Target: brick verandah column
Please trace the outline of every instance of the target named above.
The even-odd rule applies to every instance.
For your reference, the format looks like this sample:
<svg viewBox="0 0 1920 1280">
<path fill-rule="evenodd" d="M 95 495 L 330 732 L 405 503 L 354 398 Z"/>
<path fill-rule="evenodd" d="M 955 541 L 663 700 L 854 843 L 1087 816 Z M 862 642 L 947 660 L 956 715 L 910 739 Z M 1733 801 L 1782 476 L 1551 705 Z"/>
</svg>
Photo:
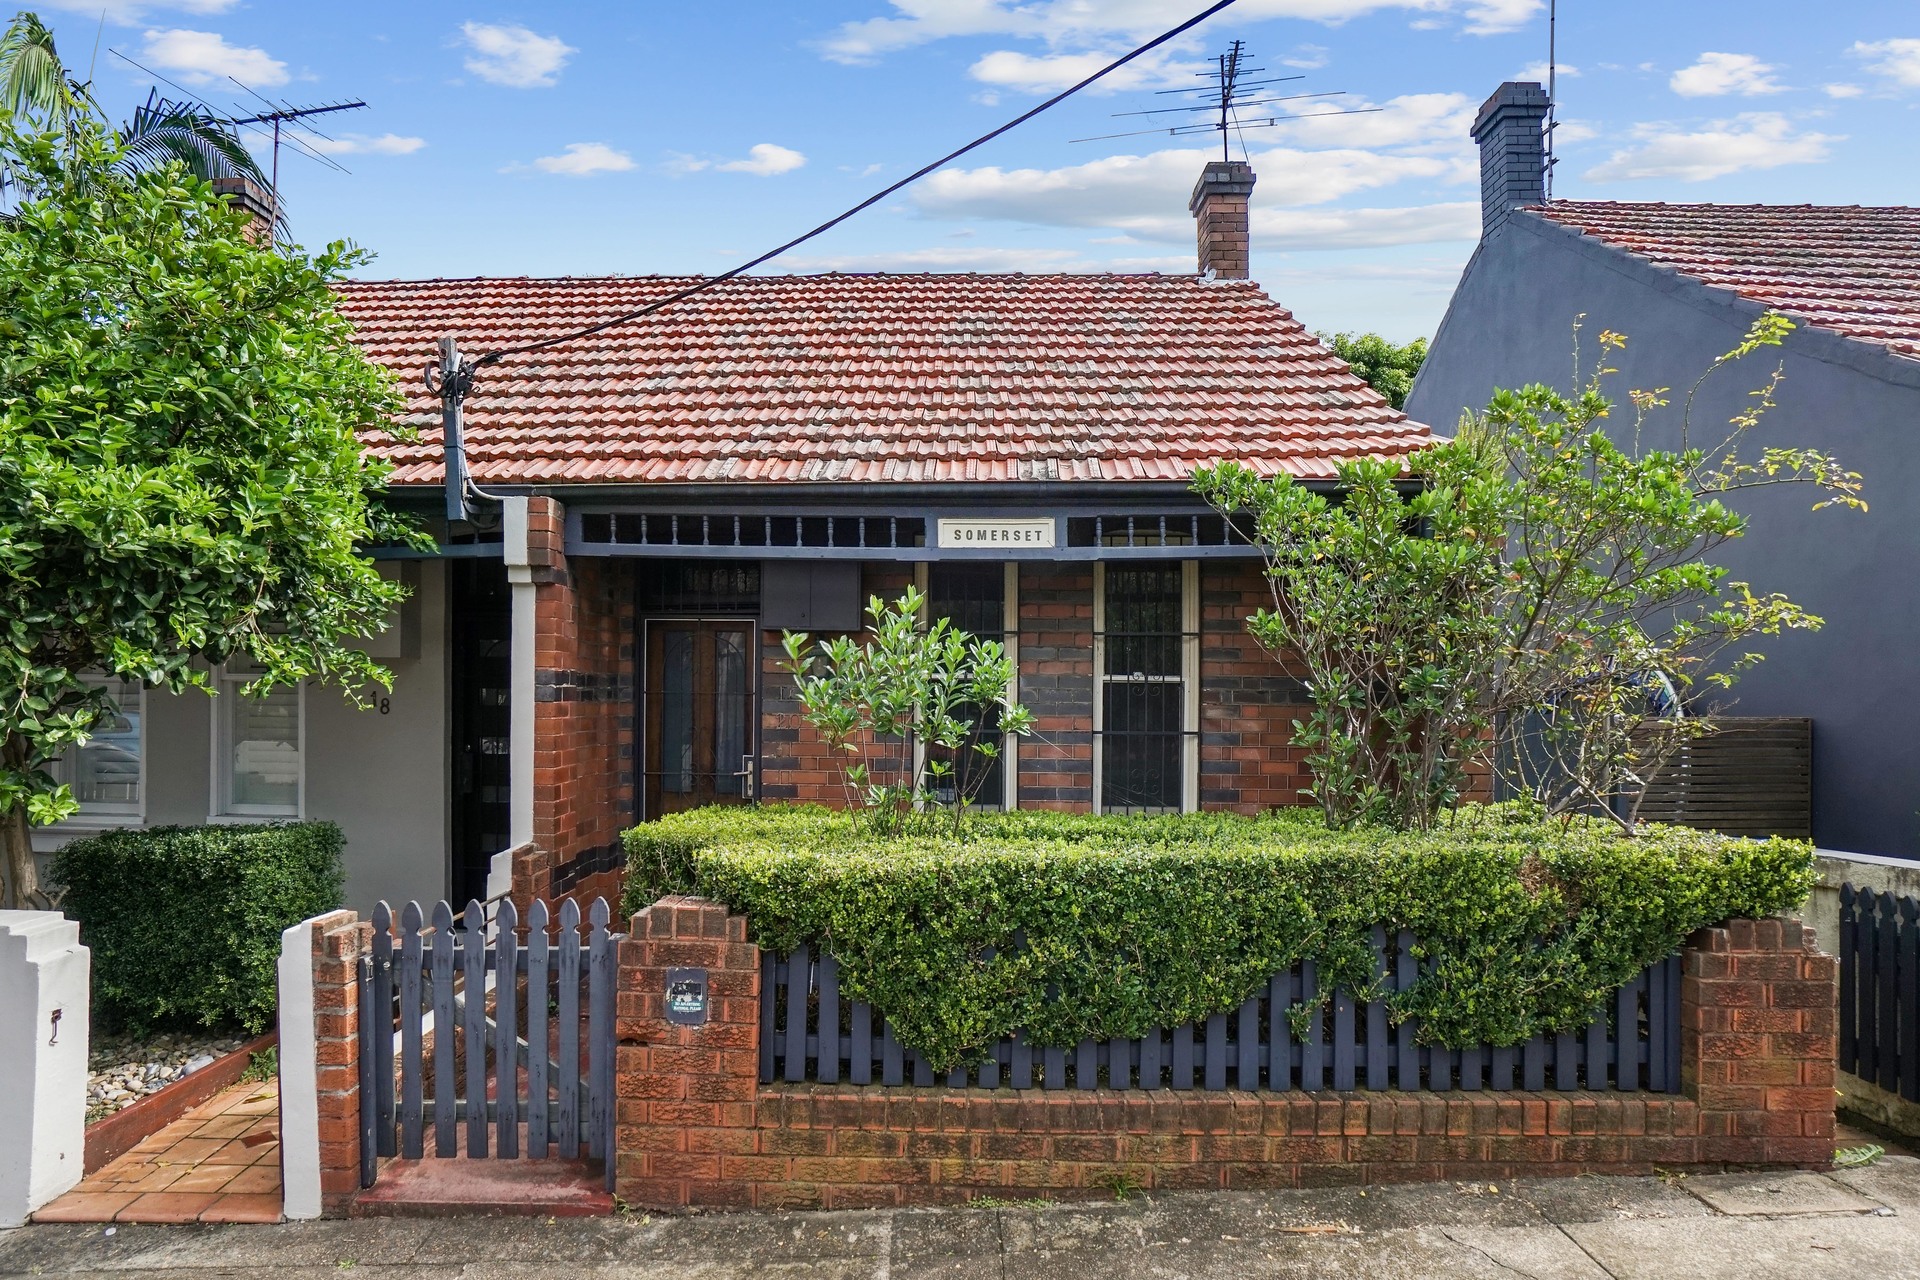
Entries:
<svg viewBox="0 0 1920 1280">
<path fill-rule="evenodd" d="M 372 926 L 350 911 L 335 911 L 313 921 L 313 1006 L 322 1212 L 329 1216 L 342 1216 L 359 1187 L 360 1164 L 359 1011 L 359 961 L 371 948 Z"/>
<path fill-rule="evenodd" d="M 785 1176 L 784 1160 L 762 1161 L 757 1157 L 756 1112 L 761 976 L 759 948 L 748 942 L 745 917 L 729 915 L 723 906 L 697 898 L 672 896 L 635 915 L 620 952 L 616 1002 L 615 1122 L 616 1194 L 626 1202 L 654 1207 L 751 1207 L 754 1183 L 780 1166 L 776 1176 Z M 697 1027 L 668 1022 L 665 1007 L 666 970 L 672 967 L 702 967 L 708 974 L 708 1021 Z"/>
<path fill-rule="evenodd" d="M 1812 932 L 1794 919 L 1735 920 L 1722 927 L 1703 930 L 1688 940 L 1682 982 L 1682 1078 L 1684 1091 L 1700 1106 L 1699 1162 L 1758 1163 L 1825 1165 L 1831 1162 L 1835 1124 L 1838 999 L 1836 957 L 1818 952 Z"/>
</svg>

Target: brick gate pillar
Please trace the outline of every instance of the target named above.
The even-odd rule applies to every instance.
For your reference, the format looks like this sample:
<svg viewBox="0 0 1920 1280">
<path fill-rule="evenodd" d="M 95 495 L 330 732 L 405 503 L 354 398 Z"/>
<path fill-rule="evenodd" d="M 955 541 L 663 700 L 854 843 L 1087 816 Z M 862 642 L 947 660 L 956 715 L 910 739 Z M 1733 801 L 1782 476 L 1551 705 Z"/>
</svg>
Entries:
<svg viewBox="0 0 1920 1280">
<path fill-rule="evenodd" d="M 1831 1163 L 1835 1126 L 1838 999 L 1836 958 L 1817 951 L 1812 930 L 1791 919 L 1735 920 L 1694 934 L 1685 952 L 1681 994 L 1682 1084 L 1699 1105 L 1698 1162 L 1797 1164 L 1823 1167 Z"/>
<path fill-rule="evenodd" d="M 616 1001 L 615 1192 L 626 1203 L 654 1208 L 750 1207 L 753 1177 L 749 1167 L 756 1160 L 755 1099 L 759 1087 L 760 949 L 747 941 L 746 919 L 702 898 L 670 895 L 634 916 L 620 952 Z M 667 971 L 672 968 L 702 969 L 707 977 L 707 1019 L 697 1026 L 670 1022 L 666 1008 Z"/>
</svg>

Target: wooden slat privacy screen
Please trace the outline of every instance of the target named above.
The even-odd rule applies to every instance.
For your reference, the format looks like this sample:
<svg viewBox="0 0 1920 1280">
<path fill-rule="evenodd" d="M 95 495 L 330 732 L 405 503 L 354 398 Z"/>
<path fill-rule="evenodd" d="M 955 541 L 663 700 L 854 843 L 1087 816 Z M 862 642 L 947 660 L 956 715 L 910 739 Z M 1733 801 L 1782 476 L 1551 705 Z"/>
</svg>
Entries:
<svg viewBox="0 0 1920 1280">
<path fill-rule="evenodd" d="M 836 960 L 802 946 L 786 956 L 762 955 L 761 1081 L 1030 1089 L 1383 1090 L 1574 1089 L 1679 1092 L 1679 957 L 1662 960 L 1622 988 L 1584 1032 L 1536 1038 L 1518 1047 L 1453 1049 L 1419 1044 L 1414 1024 L 1390 1025 L 1385 1002 L 1356 1002 L 1337 988 L 1323 1005 L 1311 962 L 1280 973 L 1236 1010 L 1134 1039 L 1083 1042 L 1071 1049 L 1037 1047 L 1018 1035 L 1001 1040 L 979 1064 L 937 1076 L 921 1055 L 901 1045 L 884 1019 L 865 1003 L 841 998 Z M 1377 966 L 1388 992 L 1410 987 L 1420 971 L 1411 935 L 1402 931 L 1392 942 L 1376 927 Z M 1304 1039 L 1293 1035 L 1291 1011 L 1311 1002 Z"/>
<path fill-rule="evenodd" d="M 1670 823 L 1742 836 L 1811 838 L 1811 718 L 1715 717 L 1716 731 L 1680 748 L 1649 783 L 1637 816 L 1643 821 Z"/>
</svg>

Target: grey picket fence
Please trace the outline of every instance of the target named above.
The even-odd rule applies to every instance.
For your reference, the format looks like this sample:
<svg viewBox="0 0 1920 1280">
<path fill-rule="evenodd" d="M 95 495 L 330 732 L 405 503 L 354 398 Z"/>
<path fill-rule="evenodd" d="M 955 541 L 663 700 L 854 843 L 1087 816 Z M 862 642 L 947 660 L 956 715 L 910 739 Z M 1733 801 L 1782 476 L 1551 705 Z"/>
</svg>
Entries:
<svg viewBox="0 0 1920 1280">
<path fill-rule="evenodd" d="M 1839 1068 L 1909 1100 L 1920 1102 L 1920 899 L 1844 884 L 1840 890 L 1839 961 Z"/>
<path fill-rule="evenodd" d="M 937 1074 L 923 1056 L 899 1043 L 885 1018 L 864 1002 L 842 998 L 836 959 L 803 946 L 784 956 L 763 953 L 760 1080 L 995 1089 L 1352 1090 L 1602 1090 L 1676 1092 L 1680 1090 L 1680 957 L 1661 960 L 1623 987 L 1584 1032 L 1535 1037 L 1521 1046 L 1454 1048 L 1420 1044 L 1415 1023 L 1392 1024 L 1385 1001 L 1357 1001 L 1337 987 L 1323 1000 L 1311 961 L 1282 972 L 1235 1010 L 1131 1039 L 1087 1040 L 1071 1048 L 1038 1047 L 1019 1035 L 1000 1040 L 975 1065 Z M 1405 990 L 1421 973 L 1412 935 L 1402 931 L 1392 940 L 1375 928 L 1376 971 L 1382 992 Z M 1294 1035 L 1292 1010 L 1307 1005 L 1305 1037 Z"/>
<path fill-rule="evenodd" d="M 444 900 L 433 908 L 430 928 L 419 903 L 409 902 L 397 919 L 384 901 L 373 910 L 373 950 L 362 962 L 360 1063 L 363 1186 L 374 1185 L 380 1157 L 458 1157 L 479 1158 L 608 1158 L 612 1125 L 615 959 L 622 934 L 609 933 L 609 904 L 597 898 L 589 908 L 589 931 L 583 935 L 580 907 L 568 898 L 553 923 L 545 901 L 532 904 L 522 940 L 515 905 L 501 900 L 491 920 L 483 903 L 470 901 L 458 923 Z"/>
</svg>

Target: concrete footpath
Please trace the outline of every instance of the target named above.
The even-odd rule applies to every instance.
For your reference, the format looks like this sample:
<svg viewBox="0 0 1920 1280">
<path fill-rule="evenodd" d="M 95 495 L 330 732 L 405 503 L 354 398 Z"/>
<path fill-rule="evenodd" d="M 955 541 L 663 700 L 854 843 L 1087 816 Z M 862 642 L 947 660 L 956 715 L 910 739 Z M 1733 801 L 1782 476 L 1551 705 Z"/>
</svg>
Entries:
<svg viewBox="0 0 1920 1280">
<path fill-rule="evenodd" d="M 603 1219 L 373 1219 L 264 1226 L 45 1225 L 0 1233 L 0 1275 L 338 1278 L 342 1276 L 671 1279 L 793 1276 L 794 1280 L 1161 1277 L 1528 1277 L 1532 1280 L 1713 1280 L 1719 1278 L 1920 1277 L 1920 1159 L 1893 1155 L 1866 1169 L 1828 1174 L 1743 1174 L 1672 1178 L 1603 1178 L 1254 1193 L 1186 1193 L 1075 1205 L 981 1205 L 950 1209 L 665 1217 L 631 1213 Z"/>
</svg>

